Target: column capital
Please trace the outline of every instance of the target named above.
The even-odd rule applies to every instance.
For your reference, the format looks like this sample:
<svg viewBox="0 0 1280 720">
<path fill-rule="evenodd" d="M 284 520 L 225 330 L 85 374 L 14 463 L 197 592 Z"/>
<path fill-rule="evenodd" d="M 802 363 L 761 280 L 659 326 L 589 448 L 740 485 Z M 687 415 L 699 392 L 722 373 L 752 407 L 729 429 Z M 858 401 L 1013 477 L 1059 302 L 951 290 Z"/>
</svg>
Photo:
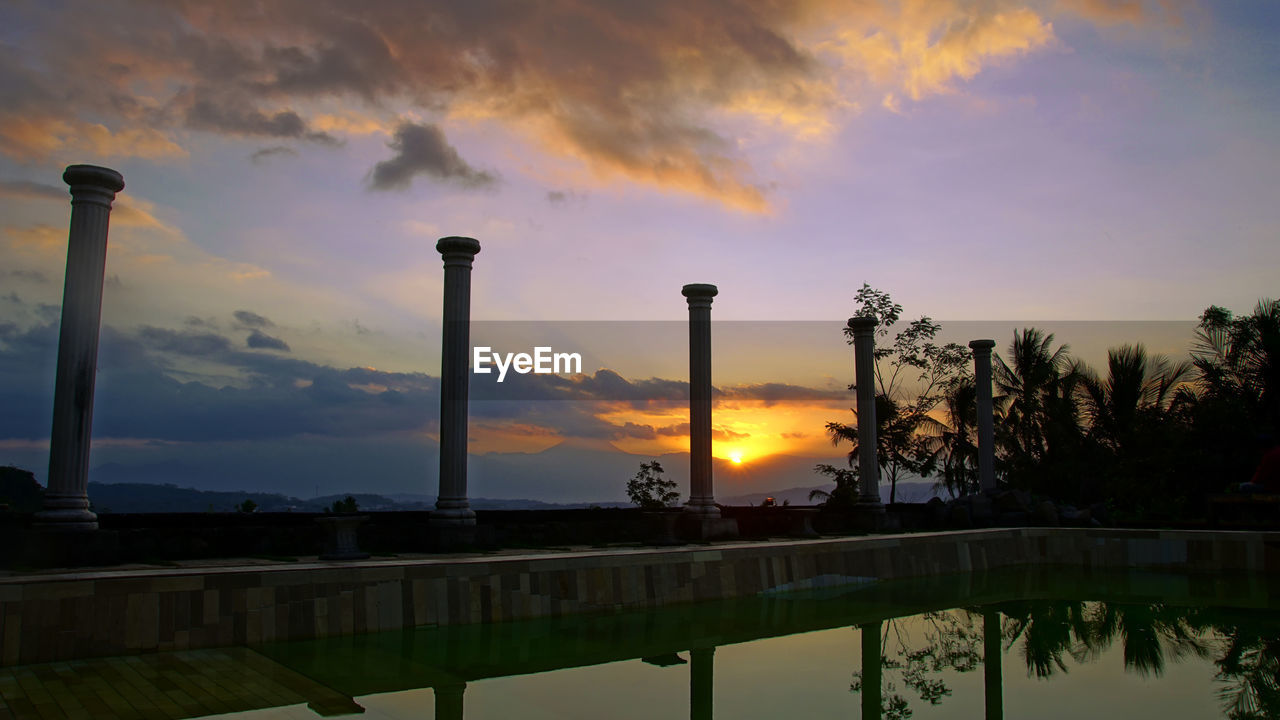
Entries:
<svg viewBox="0 0 1280 720">
<path fill-rule="evenodd" d="M 718 293 L 718 288 L 712 284 L 694 283 L 696 284 L 687 284 L 682 287 L 682 295 L 687 298 L 687 301 L 690 308 L 701 307 L 710 307 L 713 299 Z"/>
<path fill-rule="evenodd" d="M 854 331 L 854 333 L 859 335 L 866 334 L 873 332 L 878 323 L 876 318 L 867 316 L 850 317 L 847 322 L 847 327 Z"/>
<path fill-rule="evenodd" d="M 456 236 L 441 237 L 436 244 L 437 251 L 442 255 L 446 265 L 459 264 L 470 266 L 481 248 L 480 243 L 475 238 Z"/>
<path fill-rule="evenodd" d="M 122 175 L 113 169 L 92 165 L 79 164 L 66 167 L 63 174 L 63 180 L 69 187 L 74 202 L 88 202 L 103 205 L 110 208 L 116 194 L 122 190 L 125 184 Z"/>
<path fill-rule="evenodd" d="M 996 346 L 996 341 L 991 339 L 978 339 L 969 341 L 968 346 L 976 352 L 983 351 L 989 352 Z"/>
</svg>

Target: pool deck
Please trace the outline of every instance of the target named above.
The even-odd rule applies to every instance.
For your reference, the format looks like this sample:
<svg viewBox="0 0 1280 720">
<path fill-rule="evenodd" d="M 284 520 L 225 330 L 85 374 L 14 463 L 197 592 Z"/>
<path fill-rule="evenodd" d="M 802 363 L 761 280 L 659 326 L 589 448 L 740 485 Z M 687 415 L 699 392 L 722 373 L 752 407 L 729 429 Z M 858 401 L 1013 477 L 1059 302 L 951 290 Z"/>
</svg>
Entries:
<svg viewBox="0 0 1280 720">
<path fill-rule="evenodd" d="M 730 542 L 678 547 L 545 550 L 384 558 L 338 562 L 303 559 L 292 563 L 261 560 L 190 562 L 169 566 L 125 566 L 106 569 L 52 570 L 0 576 L 0 666 L 70 659 L 311 639 L 426 626 L 477 623 L 653 607 L 872 580 L 1044 565 L 1104 569 L 1145 568 L 1192 572 L 1235 572 L 1280 574 L 1280 532 L 1007 528 L 999 529 L 761 542 Z"/>
</svg>

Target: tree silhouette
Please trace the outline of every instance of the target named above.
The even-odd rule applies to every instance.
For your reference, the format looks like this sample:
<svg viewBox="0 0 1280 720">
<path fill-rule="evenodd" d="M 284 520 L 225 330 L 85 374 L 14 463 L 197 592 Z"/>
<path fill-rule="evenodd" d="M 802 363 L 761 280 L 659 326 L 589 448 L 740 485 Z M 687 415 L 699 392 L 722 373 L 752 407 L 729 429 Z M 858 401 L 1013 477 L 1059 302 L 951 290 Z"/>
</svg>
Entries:
<svg viewBox="0 0 1280 720">
<path fill-rule="evenodd" d="M 938 421 L 930 415 L 942 400 L 945 388 L 966 372 L 970 351 L 956 343 L 938 344 L 934 340 L 942 326 L 924 315 L 894 333 L 893 326 L 901 319 L 902 306 L 892 301 L 891 296 L 864 283 L 853 299 L 859 306 L 856 316 L 876 318 L 877 346 L 874 350 L 876 395 L 877 451 L 880 470 L 890 486 L 890 503 L 896 502 L 896 482 L 909 474 L 924 476 L 931 472 L 929 437 L 941 432 Z M 848 461 L 851 468 L 856 467 L 859 444 L 857 426 L 831 421 L 825 427 L 833 444 L 852 443 Z M 853 329 L 845 328 L 846 341 L 853 343 Z"/>
<path fill-rule="evenodd" d="M 626 488 L 629 499 L 640 508 L 647 510 L 656 510 L 673 505 L 680 499 L 676 482 L 663 477 L 664 470 L 658 460 L 640 464 L 640 469 L 632 479 L 628 481 Z"/>
</svg>

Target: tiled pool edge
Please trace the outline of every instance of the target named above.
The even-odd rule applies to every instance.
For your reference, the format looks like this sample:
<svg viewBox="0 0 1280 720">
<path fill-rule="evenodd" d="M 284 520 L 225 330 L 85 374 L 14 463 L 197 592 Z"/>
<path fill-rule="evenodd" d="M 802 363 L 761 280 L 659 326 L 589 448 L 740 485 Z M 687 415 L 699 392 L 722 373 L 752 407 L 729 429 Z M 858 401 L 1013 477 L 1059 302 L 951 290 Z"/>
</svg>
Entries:
<svg viewBox="0 0 1280 720">
<path fill-rule="evenodd" d="M 663 605 L 748 595 L 827 575 L 894 578 L 1044 564 L 1106 569 L 1134 568 L 1280 573 L 1280 532 L 1177 531 L 1034 528 L 983 530 L 799 541 L 743 543 L 698 547 L 438 559 L 295 564 L 284 566 L 100 571 L 0 578 L 0 666 L 86 657 L 291 640 L 389 630 L 425 625 L 485 622 Z"/>
</svg>

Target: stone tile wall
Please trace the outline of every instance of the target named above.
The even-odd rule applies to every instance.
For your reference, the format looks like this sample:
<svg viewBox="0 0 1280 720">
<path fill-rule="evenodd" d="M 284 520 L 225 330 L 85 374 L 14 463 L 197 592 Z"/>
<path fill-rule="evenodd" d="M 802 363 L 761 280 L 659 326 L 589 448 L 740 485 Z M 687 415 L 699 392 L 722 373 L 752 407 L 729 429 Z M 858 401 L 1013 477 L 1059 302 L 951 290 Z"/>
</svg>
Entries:
<svg viewBox="0 0 1280 720">
<path fill-rule="evenodd" d="M 100 571 L 0 578 L 0 666 L 87 657 L 315 638 L 438 624 L 487 622 L 702 601 L 857 578 L 888 578 L 974 571 L 1017 565 L 1063 565 L 1093 568 L 1159 568 L 1196 572 L 1237 571 L 1280 574 L 1280 533 L 1050 529 L 997 529 L 888 536 L 631 550 L 414 560 L 375 560 L 341 563 L 301 563 L 289 566 Z"/>
</svg>

